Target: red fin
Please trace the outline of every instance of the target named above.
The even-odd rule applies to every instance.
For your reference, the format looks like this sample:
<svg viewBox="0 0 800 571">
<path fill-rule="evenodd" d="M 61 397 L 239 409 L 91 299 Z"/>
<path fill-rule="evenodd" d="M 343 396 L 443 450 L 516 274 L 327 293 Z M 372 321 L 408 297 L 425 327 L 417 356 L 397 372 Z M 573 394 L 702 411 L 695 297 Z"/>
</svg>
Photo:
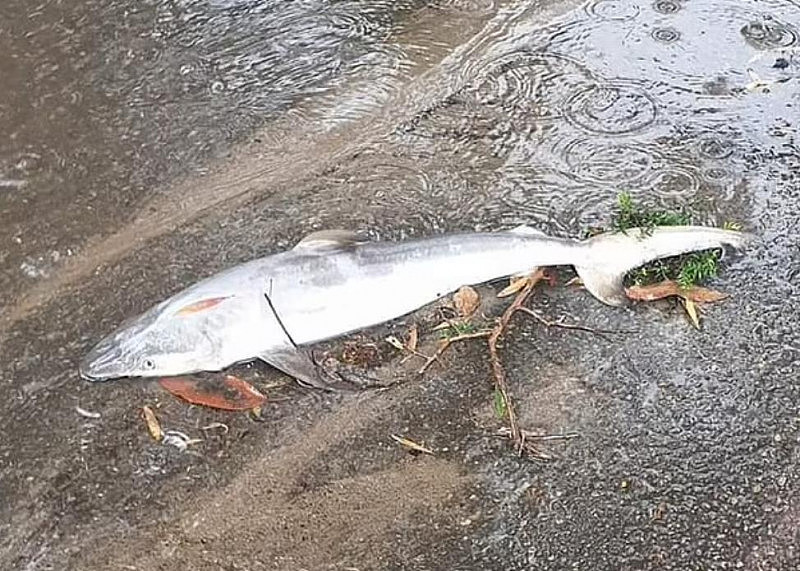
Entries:
<svg viewBox="0 0 800 571">
<path fill-rule="evenodd" d="M 183 316 L 201 312 L 214 307 L 225 300 L 233 296 L 225 296 L 223 297 L 209 298 L 198 301 L 181 308 L 174 314 L 178 316 Z"/>
<path fill-rule="evenodd" d="M 204 381 L 187 377 L 173 377 L 160 379 L 159 384 L 173 395 L 193 404 L 198 404 L 218 409 L 235 411 L 248 410 L 261 405 L 266 401 L 266 397 L 246 381 L 233 376 L 229 375 L 225 377 L 224 383 Z"/>
</svg>

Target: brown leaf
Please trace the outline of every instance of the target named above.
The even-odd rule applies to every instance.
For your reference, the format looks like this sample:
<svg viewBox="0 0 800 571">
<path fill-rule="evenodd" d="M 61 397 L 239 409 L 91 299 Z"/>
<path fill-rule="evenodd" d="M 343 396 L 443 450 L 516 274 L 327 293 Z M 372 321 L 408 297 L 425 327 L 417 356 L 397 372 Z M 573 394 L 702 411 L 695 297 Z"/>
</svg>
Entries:
<svg viewBox="0 0 800 571">
<path fill-rule="evenodd" d="M 408 338 L 405 346 L 408 351 L 413 352 L 417 350 L 419 338 L 419 334 L 417 325 L 413 324 L 410 329 L 408 334 Z"/>
<path fill-rule="evenodd" d="M 684 299 L 683 304 L 685 310 L 692 324 L 696 329 L 700 330 L 700 322 L 698 312 L 696 307 L 695 302 L 690 299 Z"/>
<path fill-rule="evenodd" d="M 169 392 L 175 396 L 193 404 L 198 404 L 218 409 L 236 411 L 251 409 L 261 405 L 266 401 L 266 397 L 249 383 L 231 375 L 227 375 L 222 384 L 186 377 L 161 378 L 158 383 Z"/>
<path fill-rule="evenodd" d="M 394 336 L 389 336 L 384 340 L 391 345 L 396 349 L 400 351 L 404 351 L 405 347 L 401 341 Z"/>
<path fill-rule="evenodd" d="M 458 314 L 463 317 L 471 315 L 478 307 L 480 303 L 480 299 L 478 294 L 471 286 L 462 286 L 453 296 L 454 305 Z"/>
<path fill-rule="evenodd" d="M 405 447 L 409 449 L 414 451 L 432 455 L 435 453 L 430 449 L 425 447 L 409 439 L 394 434 L 390 434 L 391 438 Z"/>
<path fill-rule="evenodd" d="M 378 347 L 373 343 L 345 342 L 339 359 L 346 364 L 362 367 L 372 366 L 380 361 L 380 356 Z M 402 349 L 402 345 L 398 348 Z"/>
<path fill-rule="evenodd" d="M 154 412 L 150 406 L 142 406 L 142 415 L 146 423 L 149 433 L 154 440 L 160 442 L 164 436 L 159 422 Z"/>
<path fill-rule="evenodd" d="M 502 290 L 497 295 L 498 298 L 508 297 L 517 293 L 529 284 L 534 278 L 537 282 L 542 279 L 546 280 L 551 287 L 556 285 L 556 275 L 551 273 L 545 273 L 539 268 L 533 268 L 530 273 L 523 275 L 515 275 L 510 277 L 508 286 Z"/>
<path fill-rule="evenodd" d="M 432 328 L 432 331 L 438 331 L 447 330 L 452 328 L 454 322 L 450 320 L 449 320 L 441 322 Z"/>
<path fill-rule="evenodd" d="M 728 294 L 707 288 L 695 286 L 682 291 L 679 295 L 685 299 L 691 300 L 696 303 L 710 303 L 719 301 L 728 297 Z"/>
<path fill-rule="evenodd" d="M 517 293 L 521 290 L 528 284 L 530 280 L 530 276 L 512 276 L 510 279 L 509 285 L 497 294 L 497 297 L 500 298 L 507 297 Z"/>
<path fill-rule="evenodd" d="M 694 286 L 687 288 L 683 288 L 676 282 L 672 280 L 666 280 L 658 283 L 645 286 L 633 286 L 625 290 L 630 299 L 641 301 L 651 301 L 673 296 L 678 296 L 684 299 L 699 303 L 709 303 L 719 301 L 728 297 L 727 294 L 710 289 L 698 286 Z"/>
</svg>

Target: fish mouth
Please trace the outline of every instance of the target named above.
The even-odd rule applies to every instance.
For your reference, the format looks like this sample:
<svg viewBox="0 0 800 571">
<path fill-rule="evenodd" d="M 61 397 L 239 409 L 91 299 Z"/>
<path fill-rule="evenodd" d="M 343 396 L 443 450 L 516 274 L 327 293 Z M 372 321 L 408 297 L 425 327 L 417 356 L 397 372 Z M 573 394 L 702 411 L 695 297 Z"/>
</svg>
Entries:
<svg viewBox="0 0 800 571">
<path fill-rule="evenodd" d="M 119 348 L 104 340 L 99 343 L 93 348 L 89 352 L 81 361 L 78 368 L 80 377 L 88 381 L 95 382 L 104 381 L 123 376 L 119 371 L 119 365 L 122 352 Z"/>
</svg>

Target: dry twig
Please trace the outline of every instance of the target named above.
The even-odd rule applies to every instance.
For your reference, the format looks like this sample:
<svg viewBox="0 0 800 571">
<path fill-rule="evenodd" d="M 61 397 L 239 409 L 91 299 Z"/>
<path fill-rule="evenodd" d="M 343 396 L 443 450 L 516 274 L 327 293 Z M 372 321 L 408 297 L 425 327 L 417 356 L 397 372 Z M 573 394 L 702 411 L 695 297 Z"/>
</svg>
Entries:
<svg viewBox="0 0 800 571">
<path fill-rule="evenodd" d="M 558 327 L 567 329 L 583 331 L 595 334 L 605 338 L 606 334 L 626 334 L 635 333 L 635 331 L 629 330 L 610 330 L 598 329 L 576 324 L 565 323 L 563 319 L 555 320 L 549 320 L 527 307 L 520 307 L 519 310 L 529 315 L 547 327 Z"/>
<path fill-rule="evenodd" d="M 454 343 L 460 341 L 477 338 L 486 337 L 490 335 L 492 331 L 488 330 L 472 333 L 459 335 L 444 339 L 440 346 L 432 356 L 428 357 L 425 363 L 416 373 L 422 375 L 433 363 L 437 361 L 442 354 Z"/>
<path fill-rule="evenodd" d="M 568 440 L 577 438 L 581 435 L 577 432 L 573 432 L 558 434 L 540 434 L 530 430 L 520 429 L 522 435 L 525 439 L 532 440 L 546 441 L 563 440 Z M 506 437 L 510 435 L 510 431 L 507 427 L 503 427 L 499 430 L 499 434 Z"/>
<path fill-rule="evenodd" d="M 511 438 L 520 457 L 525 451 L 534 458 L 551 459 L 549 455 L 537 449 L 529 440 L 546 440 L 560 438 L 570 438 L 574 435 L 552 435 L 540 436 L 520 428 L 513 403 L 509 394 L 506 374 L 498 353 L 498 342 L 506 331 L 513 316 L 518 311 L 523 311 L 545 325 L 585 331 L 601 335 L 605 333 L 619 333 L 621 332 L 599 330 L 580 325 L 548 320 L 524 306 L 537 284 L 547 277 L 543 269 L 538 268 L 526 279 L 524 286 L 515 285 L 513 293 L 518 293 L 509 307 L 508 306 L 493 328 L 489 330 L 459 335 L 444 339 L 436 351 L 419 370 L 417 374 L 422 374 L 454 343 L 463 340 L 488 337 L 488 346 L 490 354 L 494 384 L 502 398 L 509 426 L 501 433 Z"/>
<path fill-rule="evenodd" d="M 495 385 L 504 400 L 506 413 L 509 423 L 510 437 L 514 443 L 520 456 L 525 446 L 524 438 L 518 424 L 513 404 L 509 396 L 505 372 L 498 354 L 497 345 L 499 339 L 505 331 L 512 317 L 523 305 L 532 292 L 537 283 L 545 277 L 544 271 L 539 267 L 529 278 L 527 283 L 519 292 L 510 306 L 506 309 L 489 336 L 488 342 Z"/>
</svg>

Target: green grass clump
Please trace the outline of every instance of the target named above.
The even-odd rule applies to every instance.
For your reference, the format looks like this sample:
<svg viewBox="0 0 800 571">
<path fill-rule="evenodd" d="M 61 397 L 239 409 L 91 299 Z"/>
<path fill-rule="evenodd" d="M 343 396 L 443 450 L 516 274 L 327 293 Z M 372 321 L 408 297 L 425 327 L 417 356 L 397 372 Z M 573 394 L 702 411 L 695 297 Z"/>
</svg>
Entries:
<svg viewBox="0 0 800 571">
<path fill-rule="evenodd" d="M 682 288 L 687 288 L 704 283 L 718 275 L 719 269 L 719 262 L 721 255 L 721 251 L 717 249 L 694 253 L 684 256 L 679 270 L 675 279 Z"/>
<path fill-rule="evenodd" d="M 692 221 L 691 217 L 687 212 L 658 210 L 635 204 L 629 193 L 619 193 L 617 204 L 617 212 L 614 218 L 613 226 L 616 231 L 624 232 L 632 228 L 642 228 L 646 231 L 658 226 L 689 225 Z"/>
<path fill-rule="evenodd" d="M 478 331 L 478 329 L 474 324 L 467 322 L 451 321 L 446 329 L 441 330 L 440 333 L 441 338 L 446 339 L 474 333 Z"/>
<path fill-rule="evenodd" d="M 719 271 L 719 263 L 722 253 L 719 248 L 702 251 L 658 260 L 629 272 L 625 283 L 643 286 L 666 280 L 676 280 L 684 289 L 699 285 L 717 276 Z M 692 224 L 692 216 L 687 211 L 673 211 L 658 209 L 635 203 L 629 193 L 620 193 L 617 202 L 617 211 L 613 217 L 612 226 L 615 231 L 624 232 L 633 228 L 642 228 L 647 232 L 658 226 L 677 226 Z M 726 222 L 725 229 L 738 229 L 737 225 Z"/>
</svg>

